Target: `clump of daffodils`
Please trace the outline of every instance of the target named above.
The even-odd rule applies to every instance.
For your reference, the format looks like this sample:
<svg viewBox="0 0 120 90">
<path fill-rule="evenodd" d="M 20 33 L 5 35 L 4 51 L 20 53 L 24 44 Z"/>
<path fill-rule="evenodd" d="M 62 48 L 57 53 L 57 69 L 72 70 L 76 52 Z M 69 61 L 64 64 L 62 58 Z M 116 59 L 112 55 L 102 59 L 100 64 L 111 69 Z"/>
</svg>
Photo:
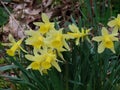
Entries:
<svg viewBox="0 0 120 90">
<path fill-rule="evenodd" d="M 17 52 L 15 51 L 20 51 L 20 49 L 25 52 L 26 52 L 25 58 L 31 62 L 30 65 L 28 65 L 27 69 L 38 70 L 39 70 L 41 74 L 45 73 L 53 67 L 57 69 L 56 70 L 60 72 L 62 71 L 59 65 L 59 62 L 63 62 L 61 60 L 65 60 L 62 54 L 62 52 L 66 51 L 70 51 L 70 47 L 71 48 L 68 43 L 69 39 L 74 39 L 76 45 L 80 45 L 84 40 L 85 39 L 90 42 L 90 40 L 88 36 L 90 35 L 90 29 L 86 29 L 82 28 L 80 29 L 74 24 L 69 25 L 69 32 L 65 33 L 63 33 L 63 28 L 58 29 L 60 30 L 56 30 L 54 22 L 50 22 L 49 18 L 46 14 L 42 13 L 42 21 L 44 22 L 35 22 L 34 24 L 40 27 L 39 28 L 38 30 L 31 30 L 25 31 L 26 38 L 25 39 L 25 44 L 28 46 L 32 46 L 32 55 L 29 51 L 25 51 L 21 46 L 22 43 L 24 39 L 21 39 L 16 42 L 12 36 L 10 34 L 9 39 L 12 42 L 11 47 L 11 48 L 6 51 L 9 56 L 15 56 Z M 98 49 L 98 53 L 102 53 L 105 49 L 106 48 L 110 49 L 113 53 L 115 53 L 113 40 L 114 41 L 118 41 L 118 38 L 116 37 L 118 34 L 118 33 L 113 31 L 112 33 L 109 33 L 107 29 L 104 26 L 101 31 L 102 31 L 102 35 L 100 36 L 93 37 L 92 41 L 93 40 L 99 43 Z M 117 19 L 114 20 L 109 22 L 108 25 L 110 26 L 118 29 L 119 27 L 119 14 L 117 18 Z M 62 59 L 60 60 L 58 60 L 58 57 Z"/>
</svg>

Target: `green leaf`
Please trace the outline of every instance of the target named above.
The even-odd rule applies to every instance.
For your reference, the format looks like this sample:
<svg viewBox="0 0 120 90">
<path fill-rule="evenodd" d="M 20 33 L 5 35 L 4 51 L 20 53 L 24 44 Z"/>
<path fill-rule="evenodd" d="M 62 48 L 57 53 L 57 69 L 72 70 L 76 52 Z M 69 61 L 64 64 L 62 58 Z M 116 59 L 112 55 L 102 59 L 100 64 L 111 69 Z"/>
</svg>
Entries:
<svg viewBox="0 0 120 90">
<path fill-rule="evenodd" d="M 8 70 L 15 68 L 19 68 L 15 65 L 7 65 L 5 66 L 1 66 L 0 69 L 1 72 Z"/>
<path fill-rule="evenodd" d="M 0 26 L 1 26 L 7 23 L 9 17 L 7 13 L 4 8 L 0 7 Z"/>
<path fill-rule="evenodd" d="M 7 2 L 11 2 L 13 0 L 3 0 L 1 1 Z"/>
</svg>

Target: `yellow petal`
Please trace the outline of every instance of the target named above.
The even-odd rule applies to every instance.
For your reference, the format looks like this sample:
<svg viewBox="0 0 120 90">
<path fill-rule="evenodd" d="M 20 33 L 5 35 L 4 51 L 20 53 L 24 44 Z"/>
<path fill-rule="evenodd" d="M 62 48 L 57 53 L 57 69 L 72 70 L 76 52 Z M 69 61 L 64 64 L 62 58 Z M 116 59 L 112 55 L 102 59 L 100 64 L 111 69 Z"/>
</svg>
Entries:
<svg viewBox="0 0 120 90">
<path fill-rule="evenodd" d="M 15 43 L 15 41 L 14 37 L 10 34 L 9 34 L 8 38 L 10 42 Z"/>
<path fill-rule="evenodd" d="M 25 58 L 31 61 L 35 61 L 35 59 L 33 55 L 25 55 Z"/>
<path fill-rule="evenodd" d="M 33 50 L 34 55 L 37 55 L 39 51 L 39 48 L 34 47 Z"/>
<path fill-rule="evenodd" d="M 76 38 L 69 34 L 71 32 L 67 32 L 67 34 L 64 34 L 64 38 L 67 40 L 72 39 Z"/>
<path fill-rule="evenodd" d="M 102 27 L 102 35 L 108 35 L 109 34 L 107 29 L 104 27 Z"/>
<path fill-rule="evenodd" d="M 93 37 L 92 40 L 99 42 L 102 41 L 103 37 L 101 36 L 95 36 L 97 37 Z"/>
<path fill-rule="evenodd" d="M 20 48 L 23 52 L 28 53 L 27 51 L 20 46 L 19 45 Z"/>
<path fill-rule="evenodd" d="M 25 35 L 36 36 L 36 35 L 39 36 L 40 34 L 40 32 L 39 31 L 29 30 L 30 31 L 25 31 Z"/>
<path fill-rule="evenodd" d="M 64 47 L 65 47 L 69 52 L 70 48 L 65 40 L 63 40 Z"/>
<path fill-rule="evenodd" d="M 119 41 L 117 37 L 111 36 L 111 40 L 114 41 Z"/>
<path fill-rule="evenodd" d="M 115 52 L 114 47 L 110 48 L 109 48 L 114 54 Z"/>
<path fill-rule="evenodd" d="M 70 30 L 73 32 L 79 32 L 79 30 L 77 26 L 73 24 L 71 25 L 69 25 Z"/>
<path fill-rule="evenodd" d="M 22 44 L 23 39 L 19 40 L 16 44 L 15 42 L 14 44 L 11 48 L 7 50 L 7 54 L 11 56 L 14 56 L 15 52 L 20 46 L 21 42 Z"/>
<path fill-rule="evenodd" d="M 58 54 L 58 55 L 61 59 L 65 61 L 64 57 L 63 56 L 59 51 Z"/>
<path fill-rule="evenodd" d="M 44 23 L 49 22 L 49 20 L 48 16 L 44 13 L 42 13 L 42 19 Z"/>
<path fill-rule="evenodd" d="M 120 14 L 119 15 L 118 13 L 117 18 L 120 18 Z"/>
<path fill-rule="evenodd" d="M 114 27 L 116 25 L 116 21 L 114 20 L 110 20 L 112 21 L 109 21 L 107 25 L 111 27 Z"/>
<path fill-rule="evenodd" d="M 116 25 L 113 29 L 112 34 L 114 34 L 114 36 L 117 36 L 118 34 L 118 27 Z"/>
<path fill-rule="evenodd" d="M 79 41 L 79 38 L 77 38 L 75 42 L 77 46 L 80 42 Z"/>
<path fill-rule="evenodd" d="M 52 64 L 60 73 L 61 71 L 60 67 L 56 61 L 53 61 Z"/>
<path fill-rule="evenodd" d="M 104 51 L 105 47 L 103 42 L 101 42 L 98 47 L 98 53 L 102 53 Z"/>
<path fill-rule="evenodd" d="M 39 22 L 34 22 L 33 24 L 37 26 L 40 26 L 44 24 L 45 23 Z"/>
<path fill-rule="evenodd" d="M 45 34 L 46 33 L 50 30 L 51 26 L 51 24 L 50 23 L 46 23 L 43 25 L 41 25 L 39 30 L 41 34 Z"/>
<path fill-rule="evenodd" d="M 20 46 L 21 42 L 22 44 L 23 39 L 19 39 L 21 40 L 17 41 L 17 45 Z"/>
</svg>

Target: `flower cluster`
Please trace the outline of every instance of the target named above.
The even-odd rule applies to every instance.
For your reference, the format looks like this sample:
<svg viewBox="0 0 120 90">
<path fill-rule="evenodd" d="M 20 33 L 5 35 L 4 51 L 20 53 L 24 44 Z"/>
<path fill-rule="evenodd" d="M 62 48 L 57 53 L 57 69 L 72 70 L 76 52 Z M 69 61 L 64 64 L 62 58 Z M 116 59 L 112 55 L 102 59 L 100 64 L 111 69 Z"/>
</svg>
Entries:
<svg viewBox="0 0 120 90">
<path fill-rule="evenodd" d="M 20 39 L 20 40 L 16 42 L 11 35 L 8 37 L 13 39 L 8 39 L 13 42 L 11 48 L 7 50 L 7 54 L 11 56 L 14 56 L 16 51 L 19 51 L 20 49 L 25 52 L 28 52 L 25 56 L 31 63 L 32 64 L 28 65 L 27 69 L 39 70 L 41 74 L 46 73 L 51 67 L 55 67 L 60 73 L 61 71 L 61 69 L 58 62 L 62 62 L 57 58 L 60 57 L 63 61 L 64 59 L 62 52 L 66 51 L 70 51 L 70 48 L 68 43 L 69 39 L 73 39 L 75 40 L 75 44 L 78 45 L 86 39 L 86 40 L 90 42 L 90 40 L 88 36 L 90 35 L 90 29 L 86 29 L 82 28 L 80 29 L 74 24 L 69 25 L 69 32 L 65 33 L 63 33 L 64 28 L 60 28 L 58 31 L 55 27 L 55 23 L 50 21 L 47 15 L 43 13 L 42 14 L 42 21 L 44 22 L 37 22 L 33 23 L 37 26 L 39 26 L 39 30 L 31 30 L 25 31 L 25 35 L 27 36 L 25 40 L 25 44 L 33 47 L 32 54 L 28 51 L 26 51 L 20 46 L 23 40 L 24 39 Z M 106 48 L 110 49 L 113 53 L 115 53 L 113 40 L 114 41 L 118 41 L 118 38 L 116 37 L 118 34 L 117 32 L 120 27 L 120 15 L 118 15 L 118 17 L 116 19 L 109 22 L 108 21 L 108 25 L 111 27 L 112 27 L 116 28 L 110 34 L 108 31 L 104 26 L 101 31 L 102 32 L 102 36 L 96 36 L 91 39 L 99 43 L 98 49 L 98 53 L 102 53 L 105 49 Z"/>
</svg>

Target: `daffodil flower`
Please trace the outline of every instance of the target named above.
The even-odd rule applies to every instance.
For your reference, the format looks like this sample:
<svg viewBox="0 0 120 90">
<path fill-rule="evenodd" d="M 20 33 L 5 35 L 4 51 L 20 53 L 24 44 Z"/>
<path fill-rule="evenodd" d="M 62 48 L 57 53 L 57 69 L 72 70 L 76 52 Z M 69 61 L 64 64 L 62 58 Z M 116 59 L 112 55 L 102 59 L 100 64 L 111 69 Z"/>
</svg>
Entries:
<svg viewBox="0 0 120 90">
<path fill-rule="evenodd" d="M 41 27 L 40 28 L 39 30 L 41 34 L 46 34 L 49 30 L 53 30 L 54 28 L 54 23 L 50 22 L 48 16 L 44 13 L 42 13 L 41 17 L 42 15 L 42 19 L 43 23 L 41 22 L 35 22 L 34 24 Z"/>
<path fill-rule="evenodd" d="M 61 71 L 61 70 L 58 64 L 56 53 L 55 51 L 54 53 L 54 50 L 46 48 L 42 49 L 44 50 L 40 50 L 41 56 L 42 54 L 45 60 L 42 64 L 44 66 L 42 67 L 51 68 L 49 67 L 54 66 L 60 73 Z"/>
<path fill-rule="evenodd" d="M 42 49 L 44 50 L 40 50 L 40 54 L 35 53 L 34 57 L 33 55 L 30 55 L 28 54 L 24 56 L 29 60 L 33 62 L 26 68 L 28 69 L 39 70 L 41 74 L 46 73 L 47 73 L 47 70 L 51 68 L 53 65 L 60 73 L 61 71 L 61 70 L 59 66 L 56 58 L 56 54 L 53 52 L 52 51 L 50 52 L 46 49 Z"/>
<path fill-rule="evenodd" d="M 105 27 L 103 27 L 102 30 L 102 36 L 99 36 L 93 37 L 93 40 L 97 42 L 101 42 L 100 43 L 98 47 L 98 53 L 102 53 L 105 49 L 106 48 L 110 49 L 113 53 L 115 53 L 114 46 L 113 40 L 114 41 L 118 41 L 118 38 L 114 36 L 117 36 L 119 34 L 114 32 L 113 31 L 110 35 L 109 33 Z"/>
<path fill-rule="evenodd" d="M 62 30 L 64 29 L 59 29 L 61 30 L 52 30 L 47 34 L 46 43 L 48 46 L 49 47 L 53 49 L 57 50 L 58 55 L 64 60 L 63 56 L 62 56 L 61 52 L 65 51 L 69 51 L 70 49 L 66 41 L 66 37 L 65 34 L 62 33 Z"/>
<path fill-rule="evenodd" d="M 24 39 L 20 39 L 20 40 L 16 42 L 14 38 L 11 34 L 9 34 L 8 39 L 10 42 L 11 43 L 4 43 L 1 45 L 7 46 L 11 46 L 11 48 L 6 51 L 7 54 L 11 56 L 14 56 L 16 51 L 18 51 L 19 54 L 20 52 L 19 53 L 20 49 L 24 52 L 27 53 L 27 51 L 25 50 L 20 46 L 23 40 Z"/>
<path fill-rule="evenodd" d="M 37 54 L 37 49 L 40 49 L 44 44 L 44 37 L 39 33 L 41 32 L 37 31 L 29 30 L 31 31 L 26 31 L 25 34 L 29 36 L 25 41 L 26 44 L 28 45 L 32 45 L 34 48 L 34 52 L 35 50 Z"/>
<path fill-rule="evenodd" d="M 43 61 L 42 56 L 38 54 L 32 55 L 27 54 L 27 55 L 24 56 L 29 60 L 33 62 L 26 68 L 28 69 L 39 70 L 41 66 L 41 62 Z"/>
<path fill-rule="evenodd" d="M 120 14 L 119 14 L 116 16 L 118 17 L 108 22 L 108 26 L 113 27 L 114 27 L 113 31 L 114 29 L 115 33 L 116 31 L 117 33 L 120 28 Z"/>
<path fill-rule="evenodd" d="M 58 29 L 60 30 L 52 30 L 52 31 L 48 33 L 47 41 L 49 46 L 51 46 L 51 47 L 56 49 L 60 51 L 64 50 L 63 51 L 66 49 L 69 50 L 70 50 L 70 49 L 65 39 L 66 39 L 65 36 L 66 35 L 62 33 L 63 29 Z M 65 49 L 64 49 L 61 48 L 65 47 Z"/>
<path fill-rule="evenodd" d="M 90 29 L 84 30 L 82 27 L 81 32 L 79 30 L 77 26 L 73 24 L 71 25 L 69 25 L 69 27 L 72 32 L 69 32 L 67 33 L 69 38 L 72 39 L 76 39 L 76 45 L 78 45 L 81 37 L 82 41 L 82 43 L 85 37 L 86 37 L 89 42 L 88 34 L 89 36 Z"/>
<path fill-rule="evenodd" d="M 15 51 L 19 49 L 20 47 L 21 42 L 22 44 L 23 39 L 20 40 L 13 44 L 13 46 L 9 49 L 7 50 L 7 54 L 10 56 L 14 56 L 15 55 Z"/>
</svg>

